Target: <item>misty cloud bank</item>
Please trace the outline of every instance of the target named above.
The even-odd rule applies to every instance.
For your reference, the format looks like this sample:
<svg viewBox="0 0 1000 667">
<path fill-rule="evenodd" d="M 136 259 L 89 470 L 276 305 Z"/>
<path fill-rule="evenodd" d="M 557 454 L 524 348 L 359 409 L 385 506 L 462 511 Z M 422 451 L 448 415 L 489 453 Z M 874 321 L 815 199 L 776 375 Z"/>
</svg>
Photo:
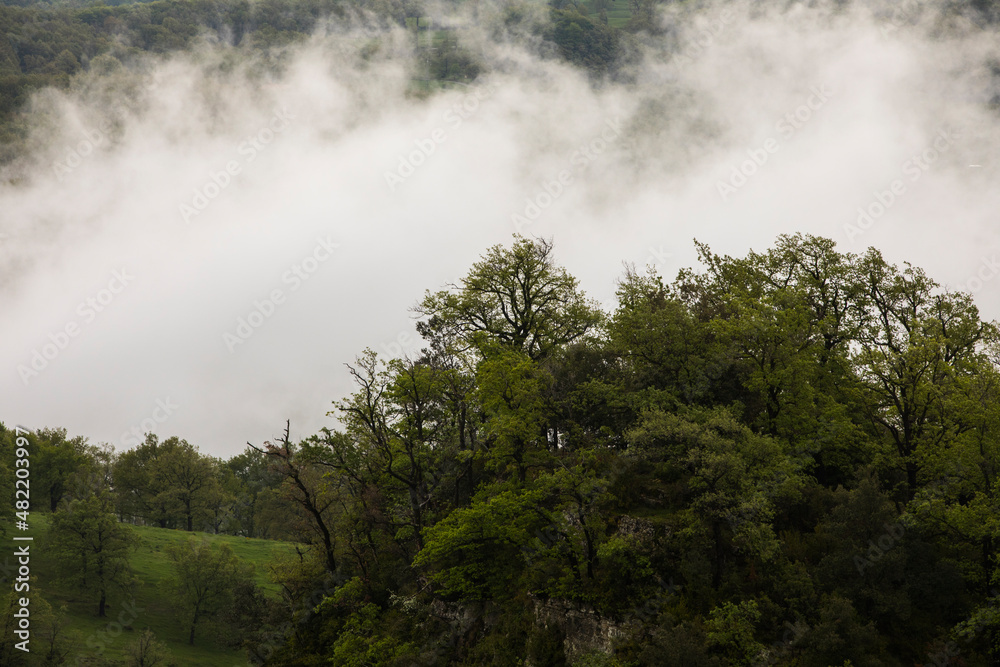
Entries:
<svg viewBox="0 0 1000 667">
<path fill-rule="evenodd" d="M 527 38 L 497 38 L 488 5 L 458 33 L 486 67 L 479 81 L 429 95 L 412 94 L 412 39 L 403 31 L 331 30 L 283 54 L 279 66 L 212 45 L 135 69 L 79 78 L 70 92 L 42 91 L 31 102 L 37 124 L 30 157 L 6 169 L 0 189 L 1 418 L 31 427 L 56 426 L 125 448 L 145 429 L 182 436 L 209 453 L 225 456 L 277 434 L 288 417 L 297 438 L 333 422 L 324 412 L 352 389 L 344 365 L 368 345 L 380 353 L 416 352 L 419 346 L 408 309 L 428 290 L 459 278 L 487 247 L 519 233 L 554 238 L 557 257 L 608 310 L 623 263 L 652 264 L 668 278 L 694 262 L 693 237 L 730 256 L 768 247 L 777 234 L 797 231 L 832 237 L 845 251 L 877 246 L 893 262 L 911 261 L 953 288 L 972 290 L 986 317 L 1000 317 L 998 122 L 1000 43 L 995 32 L 911 3 L 902 10 L 795 5 L 765 10 L 730 3 L 693 10 L 667 6 L 664 35 L 636 40 L 637 59 L 613 80 L 595 80 L 573 66 L 541 56 Z"/>
</svg>

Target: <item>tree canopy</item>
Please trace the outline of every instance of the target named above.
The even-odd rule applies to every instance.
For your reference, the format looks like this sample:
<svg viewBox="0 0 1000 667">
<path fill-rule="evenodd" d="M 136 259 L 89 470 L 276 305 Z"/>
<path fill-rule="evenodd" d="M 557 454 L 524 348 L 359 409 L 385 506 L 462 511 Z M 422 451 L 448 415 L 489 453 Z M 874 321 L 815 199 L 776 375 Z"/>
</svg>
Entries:
<svg viewBox="0 0 1000 667">
<path fill-rule="evenodd" d="M 425 296 L 416 309 L 426 346 L 411 358 L 383 358 L 367 349 L 346 367 L 356 390 L 332 405 L 338 424 L 295 442 L 287 422 L 280 437 L 218 462 L 181 439 L 150 436 L 137 448 L 117 454 L 53 430 L 24 436 L 52 465 L 36 503 L 57 503 L 58 551 L 95 601 L 128 581 L 120 519 L 184 530 L 203 528 L 243 535 L 282 534 L 301 543 L 295 557 L 271 565 L 282 598 L 265 597 L 231 554 L 194 541 L 174 552 L 176 600 L 192 641 L 205 622 L 265 664 L 426 665 L 676 665 L 902 665 L 953 660 L 984 666 L 1000 661 L 1000 520 L 1000 425 L 997 324 L 983 320 L 970 295 L 943 288 L 917 266 L 893 266 L 877 251 L 842 253 L 830 239 L 789 234 L 767 249 L 727 258 L 699 244 L 700 267 L 681 270 L 674 279 L 629 268 L 619 280 L 615 312 L 602 314 L 554 257 L 552 243 L 522 238 L 489 249 L 453 286 Z M 57 462 L 84 457 L 85 476 Z M 13 449 L 13 432 L 0 428 L 0 448 Z M 0 485 L 15 480 L 0 459 Z"/>
</svg>

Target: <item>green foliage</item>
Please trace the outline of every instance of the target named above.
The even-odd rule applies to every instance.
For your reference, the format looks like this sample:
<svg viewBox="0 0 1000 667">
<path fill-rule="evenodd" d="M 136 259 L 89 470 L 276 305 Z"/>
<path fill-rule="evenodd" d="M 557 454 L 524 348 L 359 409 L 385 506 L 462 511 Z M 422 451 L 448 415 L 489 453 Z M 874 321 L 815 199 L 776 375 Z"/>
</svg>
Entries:
<svg viewBox="0 0 1000 667">
<path fill-rule="evenodd" d="M 476 263 L 459 285 L 453 285 L 451 291 L 428 292 L 416 311 L 426 318 L 418 324 L 418 331 L 434 344 L 455 346 L 459 349 L 475 348 L 484 357 L 495 347 L 522 353 L 534 360 L 542 359 L 557 349 L 583 336 L 601 322 L 602 316 L 596 305 L 577 289 L 577 281 L 564 268 L 554 266 L 551 242 L 515 236 L 515 242 L 509 250 L 495 245 Z"/>
<path fill-rule="evenodd" d="M 794 234 L 743 258 L 722 257 L 699 245 L 702 268 L 682 270 L 674 281 L 629 270 L 619 284 L 617 310 L 607 319 L 581 293 L 574 278 L 553 262 L 550 243 L 517 238 L 510 247 L 492 247 L 456 286 L 425 297 L 418 307 L 427 347 L 412 359 L 382 359 L 368 349 L 348 368 L 358 389 L 334 406 L 340 425 L 294 444 L 289 434 L 220 463 L 180 440 L 155 438 L 118 456 L 53 431 L 28 438 L 51 468 L 40 475 L 46 505 L 62 497 L 53 525 L 117 534 L 108 488 L 124 518 L 245 535 L 294 534 L 303 542 L 270 567 L 280 598 L 267 596 L 232 551 L 192 541 L 172 549 L 173 585 L 189 639 L 209 619 L 216 638 L 272 665 L 523 665 L 526 658 L 539 665 L 905 665 L 957 650 L 970 666 L 1000 660 L 998 593 L 1000 406 L 997 325 L 982 321 L 969 295 L 942 290 L 918 268 L 890 266 L 877 252 L 840 253 L 830 240 Z M 82 559 L 72 574 L 91 580 L 95 561 L 84 548 L 53 550 Z M 0 429 L 0 448 L 11 461 L 12 432 Z M 11 485 L 9 462 L 0 459 L 0 485 Z M 86 475 L 66 474 L 77 456 Z"/>
<path fill-rule="evenodd" d="M 161 642 L 157 641 L 154 633 L 146 628 L 137 639 L 126 648 L 128 658 L 126 663 L 127 667 L 159 667 L 169 664 L 172 660 L 170 650 Z"/>
<path fill-rule="evenodd" d="M 550 667 L 567 667 L 564 644 L 565 644 L 565 634 L 557 625 L 536 628 L 529 639 L 527 646 L 528 656 L 533 664 L 546 665 Z"/>
<path fill-rule="evenodd" d="M 120 524 L 114 513 L 111 498 L 105 491 L 82 499 L 71 500 L 52 516 L 52 528 L 47 547 L 58 561 L 61 578 L 70 585 L 97 598 L 96 614 L 101 617 L 105 616 L 111 595 L 116 593 L 127 598 L 131 594 L 135 581 L 129 559 L 139 542 L 126 525 Z"/>
<path fill-rule="evenodd" d="M 96 456 L 89 451 L 85 439 L 79 437 L 68 439 L 65 429 L 40 430 L 32 439 L 36 442 L 32 459 L 34 467 L 32 476 L 33 496 L 44 504 L 44 509 L 54 512 L 70 490 L 72 475 L 77 472 L 79 476 L 87 475 L 88 467 Z"/>
<path fill-rule="evenodd" d="M 8 428 L 0 421 L 0 492 L 3 498 L 15 500 L 15 476 L 14 469 L 17 450 L 19 446 L 18 439 L 18 432 L 13 429 Z M 9 527 L 12 523 L 14 518 L 15 506 L 11 501 L 0 505 L 0 535 L 6 536 Z M 31 453 L 34 449 L 30 444 L 27 448 L 29 465 Z M 24 445 L 23 439 L 19 445 Z"/>
<path fill-rule="evenodd" d="M 40 588 L 37 577 L 33 576 L 29 580 L 30 589 L 17 592 L 6 586 L 0 597 L 0 664 L 11 667 L 34 667 L 38 665 L 61 665 L 74 647 L 74 641 L 66 631 L 64 610 L 54 609 Z M 15 634 L 20 629 L 19 620 L 14 614 L 24 609 L 18 600 L 28 598 L 30 615 L 30 634 L 26 652 L 17 647 L 18 643 L 24 642 L 24 636 Z"/>
<path fill-rule="evenodd" d="M 606 73 L 613 70 L 622 58 L 622 37 L 618 31 L 599 21 L 595 21 L 576 11 L 571 10 L 551 9 L 551 26 L 545 33 L 546 38 L 553 42 L 564 59 L 596 73 Z"/>
<path fill-rule="evenodd" d="M 489 419 L 484 435 L 489 443 L 489 458 L 491 469 L 501 474 L 511 471 L 523 482 L 528 468 L 541 466 L 546 458 L 548 444 L 546 435 L 548 411 L 544 393 L 552 381 L 547 372 L 522 352 L 502 351 L 491 355 L 479 364 L 476 377 L 480 405 Z"/>
<path fill-rule="evenodd" d="M 161 444 L 155 435 L 149 434 L 144 444 L 123 453 L 116 461 L 113 471 L 115 487 L 118 491 L 119 511 L 122 516 L 137 517 L 157 524 L 161 527 L 181 527 L 189 531 L 213 524 L 219 505 L 225 502 L 225 492 L 220 488 L 218 463 L 202 455 L 190 444 L 175 437 L 168 438 Z"/>
<path fill-rule="evenodd" d="M 456 36 L 447 32 L 436 43 L 435 47 L 428 52 L 425 66 L 428 75 L 431 80 L 458 82 L 469 82 L 475 80 L 483 70 L 483 66 L 471 52 L 461 46 Z"/>
<path fill-rule="evenodd" d="M 761 617 L 756 602 L 752 600 L 737 603 L 727 602 L 711 611 L 707 623 L 707 639 L 710 645 L 720 649 L 730 663 L 736 665 L 751 665 L 765 647 L 755 640 L 755 627 Z"/>
<path fill-rule="evenodd" d="M 183 544 L 169 548 L 167 553 L 174 564 L 175 576 L 172 586 L 179 614 L 187 621 L 189 629 L 189 644 L 194 644 L 195 634 L 199 624 L 216 616 L 226 607 L 233 604 L 234 594 L 240 587 L 251 585 L 253 576 L 253 567 L 240 561 L 227 544 L 213 545 L 192 537 Z"/>
<path fill-rule="evenodd" d="M 269 537 L 273 539 L 287 534 L 287 510 L 277 491 L 282 481 L 282 476 L 268 465 L 266 454 L 248 447 L 243 453 L 235 456 L 224 463 L 222 468 L 224 481 L 220 484 L 232 496 L 231 520 L 226 526 L 226 531 L 251 537 Z"/>
<path fill-rule="evenodd" d="M 213 543 L 226 543 L 246 562 L 255 564 L 255 584 L 264 591 L 269 610 L 253 626 L 238 628 L 239 641 L 232 649 L 228 643 L 237 631 L 238 620 L 225 615 L 226 609 L 213 623 L 215 632 L 200 631 L 196 645 L 189 645 L 186 619 L 180 618 L 169 594 L 174 567 L 167 554 L 168 548 L 180 545 L 191 535 L 186 532 L 145 526 L 123 526 L 141 539 L 139 545 L 128 558 L 137 582 L 129 599 L 111 600 L 105 618 L 96 617 L 92 596 L 58 580 L 57 562 L 47 544 L 52 515 L 31 513 L 32 530 L 37 546 L 32 549 L 31 570 L 45 588 L 40 590 L 32 581 L 32 594 L 39 590 L 56 613 L 60 628 L 55 644 L 68 652 L 67 665 L 123 665 L 128 663 L 128 648 L 147 627 L 154 632 L 157 640 L 167 645 L 176 665 L 206 665 L 230 667 L 236 663 L 244 664 L 247 660 L 238 649 L 243 639 L 257 639 L 269 629 L 270 613 L 278 606 L 280 587 L 270 579 L 268 563 L 289 554 L 297 560 L 293 543 L 201 533 L 200 537 Z M 34 615 L 38 609 L 32 596 L 32 631 L 38 629 L 40 634 L 32 635 L 32 657 L 37 657 L 50 642 L 47 626 L 35 624 Z"/>
<path fill-rule="evenodd" d="M 534 509 L 541 499 L 541 491 L 495 490 L 485 489 L 470 507 L 457 509 L 436 525 L 426 531 L 424 548 L 412 562 L 416 567 L 429 566 L 434 570 L 433 578 L 441 587 L 441 593 L 475 600 L 502 599 L 513 592 L 509 584 L 518 571 L 522 550 L 528 547 L 530 536 L 545 524 L 544 515 L 539 515 Z"/>
<path fill-rule="evenodd" d="M 578 294 L 574 280 L 552 264 L 548 244 L 523 240 L 491 249 L 460 283 L 421 301 L 421 330 L 431 346 L 417 359 L 380 361 L 369 351 L 351 368 L 360 391 L 338 406 L 345 428 L 287 450 L 301 480 L 312 466 L 325 475 L 311 482 L 344 510 L 329 517 L 339 541 L 330 544 L 337 565 L 354 576 L 307 624 L 317 639 L 296 631 L 287 655 L 335 656 L 344 664 L 404 661 L 408 655 L 427 655 L 429 641 L 413 631 L 435 615 L 439 663 L 514 665 L 526 655 L 539 664 L 720 665 L 724 664 L 891 665 L 920 660 L 952 635 L 966 638 L 962 655 L 995 654 L 995 623 L 983 592 L 995 578 L 997 436 L 995 326 L 981 321 L 967 296 L 942 292 L 917 269 L 890 267 L 877 253 L 843 254 L 827 239 L 786 235 L 769 251 L 734 259 L 698 247 L 705 271 L 684 270 L 674 282 L 629 271 L 619 286 L 619 306 L 598 338 L 602 317 Z M 541 284 L 562 295 L 536 316 L 532 289 Z M 387 600 L 406 599 L 404 619 Z"/>
<path fill-rule="evenodd" d="M 688 543 L 692 556 L 700 551 L 711 565 L 711 586 L 716 589 L 723 583 L 728 552 L 741 554 L 765 565 L 777 557 L 780 546 L 772 526 L 777 506 L 795 501 L 805 480 L 798 464 L 777 440 L 755 434 L 728 411 L 717 408 L 711 411 L 693 410 L 674 414 L 652 411 L 644 413 L 637 428 L 630 433 L 630 439 L 641 456 L 659 463 L 664 480 L 681 482 L 685 491 L 678 517 L 679 536 Z"/>
<path fill-rule="evenodd" d="M 379 631 L 385 620 L 380 609 L 377 605 L 364 601 L 364 588 L 358 579 L 352 579 L 323 601 L 320 607 L 334 607 L 345 620 L 340 628 L 329 655 L 335 664 L 353 667 L 363 667 L 370 666 L 387 667 L 399 664 L 400 658 L 409 654 L 412 649 L 395 638 Z"/>
</svg>

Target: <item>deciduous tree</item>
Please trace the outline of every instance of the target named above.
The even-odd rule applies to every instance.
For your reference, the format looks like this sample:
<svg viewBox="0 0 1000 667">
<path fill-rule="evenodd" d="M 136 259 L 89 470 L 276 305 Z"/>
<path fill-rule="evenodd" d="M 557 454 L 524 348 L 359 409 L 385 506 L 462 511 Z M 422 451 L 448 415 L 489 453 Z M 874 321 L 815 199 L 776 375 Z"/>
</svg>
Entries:
<svg viewBox="0 0 1000 667">
<path fill-rule="evenodd" d="M 227 544 L 211 545 L 207 541 L 190 537 L 182 544 L 168 549 L 168 554 L 174 565 L 173 588 L 177 605 L 188 629 L 188 644 L 194 644 L 196 630 L 202 622 L 213 617 L 229 603 L 234 590 L 252 579 L 252 566 L 242 562 Z"/>
<path fill-rule="evenodd" d="M 57 560 L 62 578 L 75 587 L 97 597 L 97 615 L 104 618 L 110 596 L 115 593 L 128 594 L 134 585 L 134 578 L 129 560 L 131 553 L 138 545 L 138 539 L 128 525 L 120 522 L 114 512 L 112 500 L 106 491 L 86 498 L 72 500 L 53 515 L 50 532 L 51 552 Z"/>
</svg>

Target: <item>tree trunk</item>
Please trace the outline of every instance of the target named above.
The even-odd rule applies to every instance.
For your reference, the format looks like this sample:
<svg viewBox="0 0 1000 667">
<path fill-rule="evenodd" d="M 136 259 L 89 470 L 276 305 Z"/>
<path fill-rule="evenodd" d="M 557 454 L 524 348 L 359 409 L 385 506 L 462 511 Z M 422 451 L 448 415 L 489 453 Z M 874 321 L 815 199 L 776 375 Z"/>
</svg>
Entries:
<svg viewBox="0 0 1000 667">
<path fill-rule="evenodd" d="M 908 491 L 908 495 L 910 500 L 914 499 L 917 488 L 917 479 L 918 467 L 915 461 L 911 460 L 906 460 L 906 468 Z"/>
<path fill-rule="evenodd" d="M 985 587 L 989 590 L 989 585 L 994 557 L 993 541 L 991 535 L 987 535 L 982 538 L 981 549 L 983 550 L 981 555 L 985 578 L 986 583 Z"/>
<path fill-rule="evenodd" d="M 717 590 L 720 586 L 722 581 L 722 565 L 723 557 L 722 538 L 721 525 L 717 522 L 713 522 L 714 551 L 713 566 L 713 589 Z"/>
<path fill-rule="evenodd" d="M 196 609 L 191 621 L 190 629 L 189 634 L 188 644 L 193 646 L 194 644 L 196 624 L 199 616 L 198 610 Z"/>
<path fill-rule="evenodd" d="M 522 485 L 526 482 L 526 468 L 523 463 L 526 444 L 518 437 L 515 447 L 514 459 L 516 463 L 517 471 L 517 476 L 518 482 Z"/>
</svg>

